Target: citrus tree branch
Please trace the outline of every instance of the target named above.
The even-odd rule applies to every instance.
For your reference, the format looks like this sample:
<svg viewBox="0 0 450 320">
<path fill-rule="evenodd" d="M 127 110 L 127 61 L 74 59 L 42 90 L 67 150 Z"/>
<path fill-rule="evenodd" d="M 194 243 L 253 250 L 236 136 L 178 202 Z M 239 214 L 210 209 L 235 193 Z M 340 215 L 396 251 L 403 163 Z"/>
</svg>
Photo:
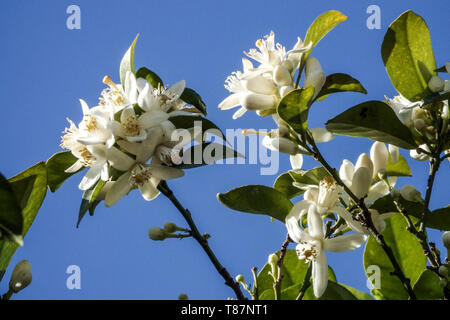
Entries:
<svg viewBox="0 0 450 320">
<path fill-rule="evenodd" d="M 293 241 L 289 238 L 289 234 L 287 234 L 286 238 L 281 247 L 280 253 L 280 257 L 277 263 L 278 272 L 278 276 L 275 282 L 274 283 L 274 288 L 276 300 L 281 300 L 281 285 L 283 277 L 282 270 L 284 258 L 287 250 L 288 245 Z"/>
<path fill-rule="evenodd" d="M 200 245 L 216 269 L 218 273 L 222 276 L 225 281 L 225 284 L 231 288 L 234 292 L 238 300 L 246 300 L 246 299 L 242 292 L 238 283 L 234 281 L 226 269 L 221 264 L 212 250 L 209 246 L 207 239 L 201 235 L 196 225 L 193 220 L 192 216 L 189 210 L 183 207 L 165 181 L 163 179 L 158 186 L 158 190 L 165 196 L 169 199 L 182 215 L 188 224 L 191 230 L 192 236 Z"/>
</svg>

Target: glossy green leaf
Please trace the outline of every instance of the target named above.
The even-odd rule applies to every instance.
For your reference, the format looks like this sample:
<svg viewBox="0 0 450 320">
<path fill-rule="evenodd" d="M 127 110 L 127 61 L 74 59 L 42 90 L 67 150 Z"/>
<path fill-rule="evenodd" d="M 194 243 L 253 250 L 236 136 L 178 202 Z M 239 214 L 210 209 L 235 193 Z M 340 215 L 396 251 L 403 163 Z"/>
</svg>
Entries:
<svg viewBox="0 0 450 320">
<path fill-rule="evenodd" d="M 425 270 L 421 275 L 419 279 L 415 285 L 414 284 L 413 290 L 416 295 L 417 299 L 422 300 L 432 300 L 443 299 L 444 296 L 442 287 L 440 287 L 440 277 L 433 272 L 429 270 Z"/>
<path fill-rule="evenodd" d="M 16 197 L 22 205 L 23 224 L 22 237 L 25 237 L 38 212 L 38 211 L 42 204 L 47 192 L 47 171 L 44 162 L 40 162 L 15 176 L 9 179 L 8 180 L 14 191 L 16 184 L 18 190 L 27 190 L 22 194 L 16 194 Z M 9 242 L 0 241 L 0 271 L 5 271 L 14 253 L 19 248 L 17 244 Z M 32 180 L 34 180 L 31 192 L 29 191 L 29 187 L 23 188 L 24 184 L 28 183 Z M 25 179 L 27 182 L 23 183 Z"/>
<path fill-rule="evenodd" d="M 332 119 L 326 123 L 326 128 L 330 131 L 337 134 L 359 137 L 365 137 L 370 139 L 395 145 L 407 149 L 415 149 L 417 146 L 409 129 L 400 122 L 395 113 L 387 104 L 380 101 L 369 101 L 360 104 L 349 109 Z"/>
<path fill-rule="evenodd" d="M 277 108 L 277 112 L 280 117 L 292 127 L 292 129 L 301 134 L 307 127 L 307 122 L 311 99 L 313 95 L 315 87 L 311 86 L 305 89 L 298 89 L 291 92 L 284 97 L 280 102 Z"/>
<path fill-rule="evenodd" d="M 139 34 L 138 34 L 127 51 L 126 52 L 121 61 L 119 70 L 120 72 L 120 80 L 122 85 L 124 86 L 125 84 L 125 80 L 127 72 L 129 71 L 135 74 L 135 70 L 134 55 L 136 43 L 139 36 Z"/>
<path fill-rule="evenodd" d="M 336 74 L 331 74 L 327 76 L 325 83 L 317 96 L 314 100 L 323 100 L 327 96 L 332 93 L 345 92 L 358 92 L 362 93 L 367 94 L 366 90 L 359 81 L 347 74 L 341 73 L 334 73 Z"/>
<path fill-rule="evenodd" d="M 84 168 L 81 169 L 76 172 L 72 173 L 66 173 L 65 170 L 72 166 L 78 159 L 69 151 L 57 153 L 47 160 L 46 165 L 48 176 L 48 186 L 51 192 L 55 192 L 67 179 L 76 173 L 82 171 Z"/>
<path fill-rule="evenodd" d="M 374 299 L 369 293 L 363 292 L 360 291 L 354 288 L 347 285 L 340 283 L 342 284 L 338 284 L 348 290 L 357 300 L 374 300 Z"/>
<path fill-rule="evenodd" d="M 385 35 L 381 49 L 381 55 L 387 71 L 392 83 L 399 93 L 411 101 L 416 101 L 422 99 L 431 93 L 428 87 L 428 81 L 435 74 L 436 64 L 431 43 L 429 31 L 424 19 L 412 11 L 408 10 L 397 18 L 390 26 Z"/>
<path fill-rule="evenodd" d="M 386 228 L 383 232 L 383 236 L 387 244 L 393 251 L 395 257 L 406 277 L 410 279 L 412 286 L 416 283 L 426 266 L 426 260 L 421 246 L 417 239 L 406 229 L 407 224 L 404 218 L 398 212 L 386 221 Z M 366 244 L 364 254 L 364 267 L 369 278 L 373 272 L 367 272 L 369 266 L 378 266 L 381 272 L 380 277 L 380 286 L 379 290 L 385 299 L 394 300 L 404 300 L 408 299 L 408 295 L 400 280 L 396 276 L 391 274 L 394 270 L 393 266 L 382 248 L 371 235 Z"/>
<path fill-rule="evenodd" d="M 295 182 L 304 185 L 319 185 L 320 181 L 326 177 L 326 176 L 330 176 L 330 175 L 327 170 L 323 167 L 315 167 L 315 168 L 308 170 L 293 170 L 289 171 L 289 173 L 294 181 Z"/>
<path fill-rule="evenodd" d="M 180 116 L 175 116 L 168 119 L 174 124 L 177 129 L 189 129 L 194 128 L 200 132 L 204 135 L 206 131 L 219 137 L 224 139 L 225 136 L 218 126 L 217 126 L 211 121 L 199 115 L 184 115 Z"/>
<path fill-rule="evenodd" d="M 142 78 L 146 80 L 151 84 L 153 88 L 164 87 L 163 81 L 162 80 L 157 74 L 145 67 L 141 67 L 137 72 L 136 74 L 136 78 Z"/>
<path fill-rule="evenodd" d="M 14 236 L 19 236 L 20 238 L 22 234 L 23 224 L 23 219 L 21 206 L 11 185 L 1 173 L 0 176 L 0 239 L 7 240 L 13 240 Z"/>
<path fill-rule="evenodd" d="M 312 42 L 312 48 L 317 45 L 322 38 L 329 32 L 333 29 L 340 23 L 348 19 L 348 17 L 337 11 L 332 10 L 322 14 L 314 20 L 308 29 L 304 41 L 306 45 Z M 303 53 L 302 58 L 302 65 L 304 65 L 306 61 L 309 56 L 312 49 L 310 51 Z"/>
<path fill-rule="evenodd" d="M 184 151 L 183 156 L 183 164 L 173 166 L 173 167 L 183 169 L 190 169 L 212 164 L 218 161 L 229 158 L 245 158 L 244 156 L 231 148 L 224 145 L 212 142 L 207 142 L 195 145 L 191 147 Z"/>
<path fill-rule="evenodd" d="M 443 208 L 437 209 L 431 212 L 427 216 L 426 227 L 435 229 L 443 231 L 450 231 L 450 206 L 448 206 Z M 401 204 L 405 209 L 409 216 L 410 215 L 414 223 L 416 223 L 422 217 L 424 209 L 423 204 L 418 202 L 412 202 L 401 198 L 400 201 Z M 380 213 L 397 212 L 397 209 L 390 195 L 387 195 L 377 200 L 372 204 L 371 208 L 376 210 Z"/>
<path fill-rule="evenodd" d="M 278 177 L 274 183 L 273 188 L 279 191 L 284 194 L 290 199 L 291 199 L 304 193 L 305 191 L 293 186 L 294 181 L 289 172 L 287 172 L 282 174 Z"/>
<path fill-rule="evenodd" d="M 390 155 L 389 154 L 388 162 L 386 168 L 386 174 L 389 176 L 412 176 L 412 174 L 409 166 L 406 160 L 403 156 L 399 154 L 399 158 L 397 162 L 395 164 L 392 160 Z"/>
<path fill-rule="evenodd" d="M 106 182 L 101 180 L 99 180 L 94 186 L 84 192 L 82 196 L 82 200 L 80 205 L 79 214 L 76 226 L 78 228 L 82 220 L 87 212 L 89 212 L 92 217 L 96 207 L 100 201 L 96 200 L 103 187 L 105 186 Z"/>
<path fill-rule="evenodd" d="M 220 203 L 229 208 L 238 211 L 250 213 L 267 215 L 276 219 L 284 223 L 285 218 L 289 213 L 293 206 L 289 199 L 282 193 L 270 187 L 259 185 L 247 185 L 234 189 L 223 194 L 219 193 L 217 197 Z"/>
<path fill-rule="evenodd" d="M 293 293 L 291 292 L 285 293 L 286 290 L 294 286 L 299 285 L 295 297 L 292 299 L 295 299 L 299 292 L 300 288 L 304 281 L 309 264 L 302 260 L 298 259 L 296 251 L 292 249 L 287 249 L 282 266 L 283 278 L 281 287 L 282 291 L 282 299 L 290 300 Z M 273 286 L 273 277 L 268 273 L 272 270 L 270 264 L 265 264 L 258 274 L 257 278 L 258 284 L 258 289 L 261 294 L 260 298 L 263 299 L 270 300 L 274 299 Z M 333 281 L 337 281 L 333 270 L 329 266 L 329 280 Z M 274 254 L 280 256 L 280 251 L 278 251 Z M 284 298 L 284 293 L 288 295 Z"/>
<path fill-rule="evenodd" d="M 203 114 L 207 116 L 206 105 L 199 94 L 195 91 L 194 90 L 189 88 L 185 88 L 180 98 L 182 100 L 188 104 L 189 104 L 193 106 Z"/>
</svg>

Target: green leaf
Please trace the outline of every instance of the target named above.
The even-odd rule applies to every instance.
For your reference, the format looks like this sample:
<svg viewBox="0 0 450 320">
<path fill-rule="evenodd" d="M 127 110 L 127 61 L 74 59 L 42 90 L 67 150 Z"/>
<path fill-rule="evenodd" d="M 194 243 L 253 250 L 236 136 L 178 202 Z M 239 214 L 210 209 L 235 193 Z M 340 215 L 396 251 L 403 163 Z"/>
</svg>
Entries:
<svg viewBox="0 0 450 320">
<path fill-rule="evenodd" d="M 433 52 L 429 31 L 424 19 L 412 11 L 408 10 L 397 18 L 390 26 L 384 38 L 381 50 L 381 55 L 387 71 L 392 83 L 399 93 L 411 101 L 416 101 L 421 100 L 431 93 L 428 87 L 428 82 L 432 76 L 436 74 L 435 69 L 437 68 Z"/>
<path fill-rule="evenodd" d="M 438 275 L 432 271 L 426 269 L 421 275 L 419 279 L 415 285 L 414 284 L 413 290 L 416 295 L 417 299 L 422 300 L 435 300 L 444 298 L 443 290 L 440 286 L 440 279 Z"/>
<path fill-rule="evenodd" d="M 405 220 L 399 213 L 395 213 L 390 219 L 386 220 L 386 228 L 383 233 L 386 244 L 391 248 L 396 259 L 406 277 L 410 279 L 412 286 L 416 283 L 426 266 L 426 260 L 421 246 L 417 239 L 406 229 L 407 225 Z M 385 252 L 371 235 L 366 244 L 364 254 L 364 265 L 368 278 L 373 274 L 367 271 L 369 266 L 378 266 L 381 272 L 380 277 L 380 286 L 379 290 L 385 299 L 394 300 L 404 300 L 408 299 L 408 295 L 400 280 L 396 276 L 391 274 L 394 270 L 392 265 Z"/>
<path fill-rule="evenodd" d="M 279 104 L 277 108 L 277 112 L 280 117 L 292 127 L 292 129 L 301 134 L 307 127 L 307 122 L 311 99 L 314 93 L 314 88 L 315 87 L 311 86 L 305 89 L 298 89 L 291 92 L 282 99 Z"/>
<path fill-rule="evenodd" d="M 94 186 L 87 190 L 85 190 L 82 196 L 82 200 L 80 205 L 79 214 L 76 226 L 76 228 L 78 228 L 82 220 L 87 212 L 89 211 L 91 217 L 94 213 L 96 207 L 100 201 L 96 200 L 100 192 L 105 185 L 106 181 L 99 180 Z"/>
<path fill-rule="evenodd" d="M 403 156 L 399 154 L 399 158 L 397 162 L 395 164 L 392 160 L 390 155 L 389 154 L 388 162 L 386 168 L 386 172 L 387 176 L 412 176 L 412 174 L 409 166 L 406 160 Z"/>
<path fill-rule="evenodd" d="M 157 74 L 145 67 L 141 67 L 137 72 L 136 74 L 136 78 L 142 78 L 146 80 L 151 84 L 153 88 L 164 87 L 163 81 L 161 79 Z"/>
<path fill-rule="evenodd" d="M 409 129 L 400 122 L 395 113 L 388 105 L 380 101 L 368 101 L 350 108 L 326 123 L 326 128 L 330 131 L 337 134 L 360 137 L 365 137 L 374 140 L 392 144 L 405 149 L 415 149 L 417 146 Z"/>
<path fill-rule="evenodd" d="M 72 173 L 66 173 L 65 170 L 72 166 L 78 159 L 69 151 L 57 153 L 47 160 L 46 165 L 48 176 L 48 186 L 51 192 L 55 192 L 68 178 L 77 173 L 83 170 L 84 168 Z"/>
<path fill-rule="evenodd" d="M 358 300 L 374 300 L 374 299 L 369 293 L 363 292 L 360 291 L 354 288 L 347 285 L 341 283 L 340 286 L 344 287 L 346 289 Z"/>
<path fill-rule="evenodd" d="M 279 191 L 284 194 L 290 199 L 291 199 L 304 193 L 305 191 L 293 186 L 294 181 L 289 172 L 287 172 L 282 174 L 278 177 L 274 183 L 273 188 Z"/>
<path fill-rule="evenodd" d="M 135 74 L 134 54 L 135 50 L 136 43 L 139 36 L 139 34 L 138 34 L 129 48 L 126 52 L 121 61 L 120 66 L 120 79 L 122 86 L 125 86 L 125 80 L 127 72 L 130 71 L 134 74 Z"/>
<path fill-rule="evenodd" d="M 270 216 L 284 223 L 286 217 L 293 206 L 289 199 L 282 193 L 272 188 L 261 185 L 247 185 L 234 189 L 223 194 L 220 193 L 217 195 L 218 201 L 228 208 L 239 211 L 257 214 L 261 214 Z"/>
<path fill-rule="evenodd" d="M 12 187 L 2 174 L 0 174 L 0 239 L 7 240 L 12 240 L 18 236 L 21 238 L 23 226 L 23 220 L 22 211 L 21 207 Z"/>
<path fill-rule="evenodd" d="M 327 288 L 322 296 L 318 299 L 314 295 L 312 286 L 306 290 L 303 300 L 357 300 L 357 299 L 349 290 L 342 286 L 332 281 L 329 281 Z"/>
<path fill-rule="evenodd" d="M 313 47 L 317 45 L 322 38 L 335 27 L 340 23 L 348 19 L 348 17 L 337 11 L 332 10 L 322 14 L 314 20 L 308 29 L 304 42 L 307 46 L 311 41 L 312 43 L 312 49 L 306 52 L 302 54 L 302 64 L 303 66 L 308 58 Z"/>
<path fill-rule="evenodd" d="M 14 190 L 19 190 L 26 191 L 22 194 L 16 193 L 16 198 L 22 206 L 23 224 L 22 237 L 25 236 L 34 220 L 38 211 L 41 206 L 47 191 L 47 171 L 44 162 L 40 162 L 17 175 L 9 179 L 8 180 Z M 5 271 L 14 253 L 19 246 L 15 243 L 0 241 L 0 271 Z M 24 184 L 30 183 L 34 179 L 31 193 L 29 190 L 30 187 L 24 187 Z"/>
<path fill-rule="evenodd" d="M 182 100 L 188 104 L 189 104 L 193 106 L 201 112 L 202 114 L 207 115 L 206 106 L 206 105 L 199 94 L 195 91 L 194 90 L 189 88 L 185 88 L 180 98 Z"/>
<path fill-rule="evenodd" d="M 450 231 L 450 206 L 448 206 L 443 208 L 437 209 L 433 211 L 428 214 L 425 226 L 431 228 L 443 231 Z M 407 212 L 409 216 L 411 216 L 414 223 L 423 216 L 424 207 L 422 203 L 408 201 L 402 198 L 401 197 L 400 202 Z M 376 209 L 379 213 L 397 212 L 397 209 L 390 195 L 387 195 L 381 198 L 380 198 L 373 203 L 371 207 L 372 209 Z"/>
<path fill-rule="evenodd" d="M 307 171 L 303 170 L 295 170 L 289 171 L 289 173 L 294 181 L 295 182 L 304 185 L 319 185 L 320 181 L 326 177 L 326 176 L 330 176 L 330 175 L 327 170 L 323 167 L 316 167 Z"/>
<path fill-rule="evenodd" d="M 283 297 L 286 293 L 284 290 L 292 289 L 293 286 L 298 286 L 294 299 L 296 298 L 299 292 L 300 288 L 304 281 L 309 264 L 303 260 L 299 260 L 295 250 L 290 249 L 287 250 L 284 258 L 282 270 L 283 278 L 281 285 L 282 295 L 283 300 L 287 299 L 288 301 L 293 292 L 288 292 L 289 296 Z M 273 277 L 268 273 L 271 271 L 271 267 L 268 263 L 259 271 L 257 278 L 259 292 L 263 294 L 260 297 L 263 301 L 265 296 L 267 300 L 274 300 L 273 285 Z M 337 281 L 333 270 L 329 267 L 328 269 L 329 273 L 328 279 L 332 281 Z M 274 254 L 280 256 L 280 251 L 278 251 Z"/>
<path fill-rule="evenodd" d="M 206 142 L 204 143 L 195 145 L 191 147 L 184 151 L 182 164 L 173 166 L 175 168 L 186 169 L 190 169 L 212 164 L 217 161 L 228 158 L 239 158 L 237 157 L 245 158 L 243 155 L 232 149 L 224 145 L 216 143 L 210 142 Z"/>
<path fill-rule="evenodd" d="M 325 83 L 321 90 L 315 99 L 316 100 L 323 100 L 327 96 L 332 93 L 345 92 L 351 91 L 352 92 L 358 92 L 362 93 L 367 94 L 366 90 L 359 81 L 347 74 L 341 73 L 334 73 L 336 74 L 331 74 L 327 76 Z"/>
<path fill-rule="evenodd" d="M 186 129 L 197 128 L 201 129 L 202 136 L 206 131 L 210 130 L 210 133 L 213 133 L 224 140 L 224 135 L 220 128 L 211 121 L 198 115 L 183 115 L 179 116 L 175 116 L 168 119 L 174 124 L 177 129 Z"/>
</svg>

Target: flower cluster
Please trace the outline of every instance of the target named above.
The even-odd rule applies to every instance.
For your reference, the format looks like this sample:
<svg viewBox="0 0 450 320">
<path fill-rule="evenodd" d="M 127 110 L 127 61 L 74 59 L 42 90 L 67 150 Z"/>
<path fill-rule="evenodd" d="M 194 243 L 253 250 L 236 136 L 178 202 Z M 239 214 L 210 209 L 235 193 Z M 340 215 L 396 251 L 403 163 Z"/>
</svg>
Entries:
<svg viewBox="0 0 450 320">
<path fill-rule="evenodd" d="M 290 92 L 294 90 L 295 85 L 294 80 L 294 75 L 300 65 L 301 58 L 303 52 L 307 51 L 311 48 L 311 44 L 305 46 L 299 37 L 292 50 L 288 51 L 280 44 L 275 42 L 275 34 L 272 32 L 264 38 L 256 41 L 256 47 L 259 49 L 250 49 L 249 52 L 244 52 L 246 56 L 256 61 L 260 65 L 255 68 L 251 61 L 246 58 L 242 58 L 243 68 L 243 72 L 239 71 L 234 72 L 227 78 L 225 88 L 232 93 L 219 104 L 219 109 L 226 110 L 241 106 L 233 115 L 233 119 L 239 118 L 248 110 L 252 110 L 256 111 L 258 115 L 266 115 L 273 114 L 280 100 Z M 319 72 L 320 64 L 312 57 L 306 67 L 310 66 L 312 76 L 312 71 Z M 308 84 L 313 83 L 312 77 L 309 77 Z"/>
<path fill-rule="evenodd" d="M 101 180 L 105 182 L 105 206 L 112 206 L 131 190 L 135 188 L 139 188 L 144 199 L 152 201 L 159 193 L 157 187 L 160 181 L 184 176 L 183 170 L 173 167 L 182 161 L 183 144 L 171 139 L 176 127 L 170 120 L 173 116 L 190 114 L 185 107 L 185 102 L 179 98 L 185 89 L 185 82 L 181 81 L 168 88 L 160 86 L 155 88 L 146 80 L 142 78 L 137 79 L 133 73 L 127 72 L 124 84 L 115 84 L 108 75 L 102 80 L 108 87 L 101 92 L 100 102 L 97 106 L 89 108 L 85 101 L 80 100 L 83 112 L 83 120 L 77 125 L 69 119 L 70 127 L 65 129 L 61 144 L 63 148 L 70 150 L 77 160 L 66 172 L 70 173 L 75 172 L 85 167 L 90 167 L 78 187 L 82 190 L 88 190 L 92 188 Z"/>
</svg>

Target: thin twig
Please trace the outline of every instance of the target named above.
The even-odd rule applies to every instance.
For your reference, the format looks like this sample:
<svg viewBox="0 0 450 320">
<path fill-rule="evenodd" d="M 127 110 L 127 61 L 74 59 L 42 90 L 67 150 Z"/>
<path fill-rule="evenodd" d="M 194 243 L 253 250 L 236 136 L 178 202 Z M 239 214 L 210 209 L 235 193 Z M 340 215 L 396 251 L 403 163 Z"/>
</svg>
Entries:
<svg viewBox="0 0 450 320">
<path fill-rule="evenodd" d="M 281 285 L 283 277 L 282 270 L 284 258 L 287 250 L 288 245 L 292 242 L 292 241 L 287 233 L 286 238 L 281 247 L 279 260 L 277 261 L 278 275 L 277 280 L 275 281 L 273 286 L 274 288 L 276 300 L 281 300 Z"/>
<path fill-rule="evenodd" d="M 188 209 L 186 209 L 183 207 L 165 181 L 163 179 L 158 186 L 158 190 L 168 198 L 174 205 L 183 216 L 190 228 L 192 233 L 192 237 L 198 242 L 205 252 L 215 267 L 218 272 L 225 280 L 225 284 L 231 288 L 235 293 L 238 300 L 246 300 L 246 299 L 242 292 L 238 283 L 234 281 L 226 269 L 222 266 L 213 252 L 210 247 L 206 239 L 199 232 L 197 227 L 192 218 L 192 216 Z"/>
</svg>

